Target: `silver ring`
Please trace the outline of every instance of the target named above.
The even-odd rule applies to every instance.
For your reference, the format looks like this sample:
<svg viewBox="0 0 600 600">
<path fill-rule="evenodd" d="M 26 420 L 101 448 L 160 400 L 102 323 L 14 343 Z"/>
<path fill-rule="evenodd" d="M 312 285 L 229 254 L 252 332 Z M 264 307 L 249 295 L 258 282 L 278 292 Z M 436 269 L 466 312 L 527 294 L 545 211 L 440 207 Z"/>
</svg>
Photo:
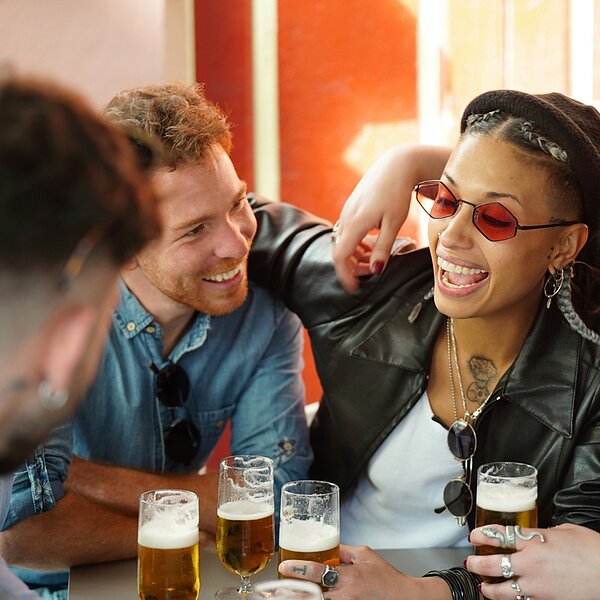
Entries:
<svg viewBox="0 0 600 600">
<path fill-rule="evenodd" d="M 340 225 L 340 221 L 338 220 L 333 226 L 331 234 L 331 239 L 333 244 L 336 245 L 339 243 L 340 235 L 339 231 Z"/>
<path fill-rule="evenodd" d="M 340 578 L 340 574 L 332 565 L 326 564 L 323 572 L 321 576 L 321 580 L 322 586 L 328 588 L 332 588 L 336 586 L 339 582 Z"/>
<path fill-rule="evenodd" d="M 518 577 L 516 577 L 512 580 L 511 585 L 511 586 L 519 595 L 523 592 L 522 591 L 518 582 Z"/>
<path fill-rule="evenodd" d="M 515 600 L 532 600 L 532 597 L 528 595 L 523 594 L 519 593 L 515 598 Z"/>
<path fill-rule="evenodd" d="M 499 543 L 500 547 L 503 548 L 507 547 L 506 544 L 506 540 L 505 535 L 495 528 L 487 526 L 482 528 L 481 533 L 482 531 L 483 535 L 491 539 L 496 539 Z"/>
<path fill-rule="evenodd" d="M 506 579 L 511 579 L 514 575 L 514 571 L 513 571 L 511 562 L 510 555 L 504 554 L 501 559 L 501 564 L 502 576 Z"/>
<path fill-rule="evenodd" d="M 507 525 L 505 529 L 506 541 L 506 548 L 511 549 L 516 549 L 516 534 L 518 526 Z"/>
<path fill-rule="evenodd" d="M 514 526 L 514 533 L 520 540 L 525 541 L 529 541 L 536 537 L 540 538 L 541 543 L 545 543 L 545 539 L 544 535 L 537 531 L 532 531 L 526 536 L 521 533 L 520 526 L 516 525 L 518 526 Z"/>
</svg>

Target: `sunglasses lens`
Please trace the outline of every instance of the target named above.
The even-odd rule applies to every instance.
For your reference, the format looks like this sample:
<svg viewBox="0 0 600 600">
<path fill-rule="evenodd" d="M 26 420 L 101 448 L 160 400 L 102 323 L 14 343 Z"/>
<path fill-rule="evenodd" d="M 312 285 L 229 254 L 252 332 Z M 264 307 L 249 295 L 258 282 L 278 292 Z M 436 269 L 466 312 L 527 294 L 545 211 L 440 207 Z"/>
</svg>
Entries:
<svg viewBox="0 0 600 600">
<path fill-rule="evenodd" d="M 484 236 L 492 241 L 499 241 L 509 239 L 515 236 L 516 232 L 517 220 L 506 208 L 499 203 L 491 203 L 478 206 L 473 213 L 473 221 L 475 225 Z"/>
<path fill-rule="evenodd" d="M 198 453 L 200 446 L 200 433 L 196 426 L 190 421 L 186 419 L 181 419 L 174 422 L 169 429 L 165 437 L 165 451 L 168 457 L 175 461 L 186 464 L 190 463 Z"/>
<path fill-rule="evenodd" d="M 181 406 L 187 398 L 189 393 L 189 380 L 184 370 L 175 363 L 171 363 L 159 371 L 156 377 L 156 394 L 160 402 L 171 408 Z"/>
<path fill-rule="evenodd" d="M 441 184 L 436 181 L 431 183 L 423 183 L 418 185 L 416 193 L 416 198 L 419 203 L 430 216 L 435 219 L 445 218 L 451 216 L 456 212 L 457 206 L 457 201 L 449 191 Z"/>
<path fill-rule="evenodd" d="M 473 501 L 472 493 L 468 484 L 464 481 L 460 479 L 454 479 L 447 484 L 444 490 L 444 504 L 453 516 L 458 517 L 464 517 L 468 515 L 472 509 Z"/>
<path fill-rule="evenodd" d="M 474 455 L 476 447 L 476 435 L 474 430 L 469 423 L 461 419 L 459 419 L 452 424 L 448 430 L 447 441 L 449 449 L 456 458 L 462 460 L 466 460 Z"/>
</svg>

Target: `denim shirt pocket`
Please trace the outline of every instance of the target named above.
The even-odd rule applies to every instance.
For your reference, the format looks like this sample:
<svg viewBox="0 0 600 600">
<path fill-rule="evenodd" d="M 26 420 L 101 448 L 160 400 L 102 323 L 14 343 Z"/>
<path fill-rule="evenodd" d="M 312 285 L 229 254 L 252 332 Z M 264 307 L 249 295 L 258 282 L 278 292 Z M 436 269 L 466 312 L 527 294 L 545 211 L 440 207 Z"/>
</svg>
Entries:
<svg viewBox="0 0 600 600">
<path fill-rule="evenodd" d="M 235 404 L 230 405 L 216 410 L 202 411 L 190 411 L 192 419 L 200 431 L 201 439 L 201 448 L 202 464 L 206 461 L 222 435 L 228 422 L 231 418 L 235 409 Z"/>
</svg>

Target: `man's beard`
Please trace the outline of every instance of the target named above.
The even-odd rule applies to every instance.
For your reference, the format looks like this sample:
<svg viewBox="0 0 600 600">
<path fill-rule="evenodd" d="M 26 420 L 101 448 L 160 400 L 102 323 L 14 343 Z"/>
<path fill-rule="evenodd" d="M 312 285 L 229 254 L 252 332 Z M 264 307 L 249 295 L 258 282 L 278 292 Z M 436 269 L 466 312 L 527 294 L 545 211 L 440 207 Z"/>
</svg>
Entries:
<svg viewBox="0 0 600 600">
<path fill-rule="evenodd" d="M 188 306 L 199 312 L 205 313 L 212 316 L 221 316 L 229 313 L 240 307 L 246 299 L 248 291 L 247 274 L 247 257 L 242 261 L 243 281 L 232 291 L 225 290 L 220 294 L 218 289 L 210 290 L 210 284 L 202 279 L 217 272 L 223 273 L 232 269 L 239 265 L 241 261 L 225 261 L 219 265 L 218 270 L 214 269 L 209 273 L 198 274 L 195 278 L 190 276 L 175 278 L 167 274 L 153 262 L 141 260 L 139 263 L 146 277 L 156 289 L 169 298 L 183 305 Z"/>
</svg>

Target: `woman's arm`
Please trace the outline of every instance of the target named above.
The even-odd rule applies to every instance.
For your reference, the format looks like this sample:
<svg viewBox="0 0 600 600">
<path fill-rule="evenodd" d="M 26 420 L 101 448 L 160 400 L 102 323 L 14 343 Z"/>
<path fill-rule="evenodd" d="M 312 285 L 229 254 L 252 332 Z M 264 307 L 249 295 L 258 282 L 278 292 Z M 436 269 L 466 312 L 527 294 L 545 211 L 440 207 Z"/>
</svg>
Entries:
<svg viewBox="0 0 600 600">
<path fill-rule="evenodd" d="M 452 596 L 448 585 L 438 577 L 421 578 L 407 576 L 388 563 L 371 548 L 340 545 L 341 564 L 336 568 L 340 574 L 339 583 L 333 588 L 329 588 L 325 595 L 328 600 L 389 600 L 396 598 L 407 600 L 450 600 Z M 281 562 L 279 572 L 286 576 L 309 580 L 319 583 L 325 566 L 315 562 L 295 560 Z"/>
<path fill-rule="evenodd" d="M 370 267 L 372 273 L 379 274 L 385 267 L 398 232 L 408 214 L 412 190 L 417 183 L 424 180 L 439 178 L 451 152 L 451 148 L 405 144 L 394 147 L 381 156 L 369 169 L 360 181 L 348 199 L 341 212 L 337 231 L 338 235 L 333 254 L 339 280 L 348 291 L 356 291 L 358 284 L 355 269 L 354 252 L 361 241 L 371 229 L 379 228 L 380 232 L 371 252 Z"/>
</svg>

